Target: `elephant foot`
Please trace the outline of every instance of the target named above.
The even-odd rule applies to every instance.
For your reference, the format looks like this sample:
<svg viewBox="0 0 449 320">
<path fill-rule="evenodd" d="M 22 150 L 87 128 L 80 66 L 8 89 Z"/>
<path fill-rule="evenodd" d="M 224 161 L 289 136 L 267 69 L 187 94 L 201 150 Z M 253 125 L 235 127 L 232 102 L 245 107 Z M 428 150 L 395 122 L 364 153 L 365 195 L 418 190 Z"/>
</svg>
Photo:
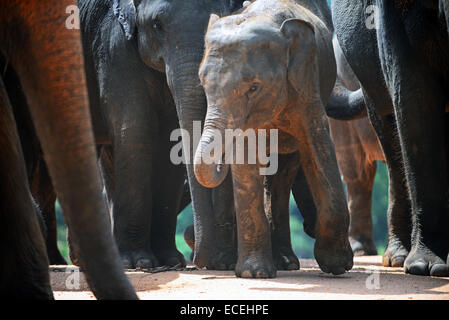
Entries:
<svg viewBox="0 0 449 320">
<path fill-rule="evenodd" d="M 354 256 L 368 256 L 377 255 L 377 249 L 375 244 L 372 238 L 371 237 L 361 236 L 350 236 L 349 239 L 352 250 L 354 254 Z"/>
<path fill-rule="evenodd" d="M 383 266 L 388 267 L 400 267 L 404 266 L 404 262 L 408 256 L 409 252 L 403 244 L 403 242 L 397 239 L 390 239 L 389 243 L 385 252 L 383 256 L 382 261 Z"/>
<path fill-rule="evenodd" d="M 353 252 L 351 248 L 350 244 L 347 238 L 342 239 L 344 240 L 334 239 L 321 239 L 316 239 L 314 250 L 315 258 L 320 267 L 323 272 L 327 273 L 331 273 L 334 275 L 339 275 L 344 273 L 352 269 L 353 265 Z"/>
<path fill-rule="evenodd" d="M 404 265 L 405 272 L 415 275 L 430 276 L 441 277 L 445 277 L 449 276 L 449 261 L 445 261 L 442 259 L 447 259 L 447 250 L 444 250 L 442 254 L 439 255 L 435 253 L 438 250 L 432 250 L 425 246 L 426 245 L 421 244 L 412 249 L 410 253 L 405 260 Z"/>
<path fill-rule="evenodd" d="M 276 269 L 271 257 L 271 254 L 268 258 L 266 255 L 256 254 L 252 254 L 247 257 L 242 261 L 238 261 L 235 269 L 235 273 L 237 277 L 246 278 L 276 278 Z"/>
<path fill-rule="evenodd" d="M 298 270 L 300 269 L 300 265 L 299 260 L 291 248 L 292 247 L 275 247 L 274 245 L 273 250 L 273 257 L 275 265 L 278 271 L 279 270 Z"/>
<path fill-rule="evenodd" d="M 205 265 L 208 270 L 223 270 L 221 271 L 230 270 L 234 270 L 236 266 L 237 257 L 237 253 L 235 248 L 223 248 L 218 250 L 218 252 L 214 254 L 209 258 L 209 262 Z"/>
<path fill-rule="evenodd" d="M 170 249 L 162 249 L 154 250 L 154 252 L 158 260 L 159 264 L 159 266 L 164 266 L 173 267 L 175 266 L 184 267 L 186 266 L 186 262 L 184 257 L 176 248 L 172 248 Z"/>
<path fill-rule="evenodd" d="M 125 269 L 150 269 L 155 267 L 159 265 L 158 261 L 154 254 L 150 250 L 146 250 L 140 249 L 140 250 L 121 252 L 121 258 L 122 262 Z"/>
<path fill-rule="evenodd" d="M 209 256 L 208 261 L 204 264 L 208 270 L 218 270 L 223 271 L 230 270 L 234 270 L 236 265 L 237 257 L 237 252 L 236 248 L 230 247 L 224 248 L 220 248 L 218 246 L 215 252 Z M 184 238 L 189 247 L 194 251 L 195 245 L 195 241 L 193 225 L 190 225 L 185 229 L 184 234 Z M 190 259 L 193 261 L 193 251 Z"/>
</svg>

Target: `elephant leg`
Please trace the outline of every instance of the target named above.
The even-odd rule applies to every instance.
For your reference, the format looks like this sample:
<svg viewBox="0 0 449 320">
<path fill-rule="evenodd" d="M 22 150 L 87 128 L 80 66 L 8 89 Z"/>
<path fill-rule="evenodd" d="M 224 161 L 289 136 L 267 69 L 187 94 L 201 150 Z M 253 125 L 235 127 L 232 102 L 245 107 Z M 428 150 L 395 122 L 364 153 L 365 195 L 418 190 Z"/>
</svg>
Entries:
<svg viewBox="0 0 449 320">
<path fill-rule="evenodd" d="M 33 204 L 26 173 L 25 164 L 14 119 L 8 97 L 2 80 L 0 78 L 0 148 L 2 152 L 0 159 L 0 192 L 2 196 L 0 203 L 0 256 L 0 296 L 4 298 L 37 299 L 54 299 L 50 285 L 48 270 L 48 262 L 44 240 Z"/>
<path fill-rule="evenodd" d="M 232 178 L 228 176 L 219 187 L 212 189 L 206 188 L 199 183 L 195 176 L 193 162 L 193 158 L 196 148 L 194 137 L 194 121 L 187 121 L 180 121 L 181 126 L 188 135 L 182 137 L 183 143 L 183 150 L 190 150 L 190 154 L 186 154 L 186 168 L 188 179 L 189 187 L 191 194 L 194 224 L 194 252 L 193 263 L 199 267 L 206 267 L 210 269 L 231 269 L 235 264 L 236 248 L 235 240 L 234 205 L 231 199 L 232 195 Z"/>
<path fill-rule="evenodd" d="M 44 161 L 40 144 L 33 125 L 26 97 L 17 74 L 14 69 L 9 65 L 6 69 L 2 77 L 4 80 L 6 90 L 11 104 L 19 136 L 27 170 L 28 179 L 35 206 L 46 242 L 48 258 L 51 264 L 65 265 L 66 262 L 57 248 L 57 230 L 55 206 L 56 195 Z M 0 57 L 0 64 L 4 65 L 8 65 L 4 57 Z"/>
<path fill-rule="evenodd" d="M 412 209 L 412 225 L 411 250 L 404 263 L 405 270 L 410 273 L 420 275 L 449 276 L 449 267 L 446 262 L 448 251 L 447 231 L 449 227 L 449 219 L 447 210 L 447 177 L 446 170 L 445 137 L 443 121 L 444 117 L 441 110 L 444 110 L 444 103 L 432 105 L 428 98 L 424 98 L 414 109 L 410 104 L 397 106 L 398 121 L 407 182 Z M 429 96 L 437 96 L 441 93 L 437 91 L 429 94 Z M 419 111 L 425 103 L 427 107 L 426 112 Z M 408 116 L 409 112 L 417 114 L 422 113 L 416 117 Z M 415 123 L 419 117 L 419 124 Z M 441 108 L 439 111 L 433 108 Z"/>
<path fill-rule="evenodd" d="M 67 263 L 61 254 L 57 246 L 57 226 L 55 206 L 56 196 L 45 162 L 41 159 L 40 159 L 33 174 L 31 184 L 31 190 L 33 197 L 37 203 L 43 217 L 46 227 L 46 244 L 49 261 L 51 265 L 66 265 Z"/>
<path fill-rule="evenodd" d="M 362 179 L 346 181 L 348 200 L 348 206 L 350 215 L 349 238 L 354 255 L 358 256 L 373 255 L 377 255 L 377 249 L 374 242 L 373 235 L 373 226 L 371 214 L 372 196 L 372 191 L 377 167 L 376 162 L 366 163 L 359 168 L 358 174 Z M 345 171 L 341 170 L 343 176 L 345 177 Z"/>
<path fill-rule="evenodd" d="M 411 200 L 412 216 L 412 225 L 411 250 L 404 263 L 405 272 L 418 275 L 445 276 L 449 275 L 449 267 L 446 263 L 449 246 L 447 238 L 447 231 L 449 227 L 449 215 L 447 205 L 447 197 L 448 185 L 447 181 L 446 136 L 444 120 L 445 102 L 443 91 L 438 78 L 431 70 L 427 69 L 415 52 L 416 48 L 411 46 L 422 46 L 422 43 L 411 43 L 393 3 L 386 2 L 379 6 L 379 20 L 378 41 L 381 60 L 386 82 L 390 89 L 395 112 L 409 196 Z"/>
<path fill-rule="evenodd" d="M 231 166 L 233 179 L 236 214 L 238 242 L 238 257 L 235 272 L 238 277 L 249 278 L 272 278 L 276 276 L 276 269 L 273 261 L 270 230 L 269 223 L 264 210 L 264 178 L 259 172 L 259 166 L 251 164 L 237 164 Z"/>
<path fill-rule="evenodd" d="M 157 150 L 158 157 L 156 162 L 155 177 L 153 182 L 154 198 L 151 231 L 151 247 L 158 260 L 159 264 L 164 266 L 187 265 L 183 256 L 177 249 L 175 241 L 177 217 L 184 188 L 184 167 L 181 165 L 174 165 L 170 158 L 170 151 L 175 143 L 170 142 L 170 135 L 172 131 L 177 128 L 178 124 L 176 117 L 170 119 L 162 118 L 161 121 L 164 125 L 161 129 L 160 140 Z"/>
<path fill-rule="evenodd" d="M 40 141 L 52 182 L 57 193 L 67 224 L 80 248 L 81 259 L 85 268 L 87 281 L 98 299 L 136 299 L 137 297 L 119 262 L 118 252 L 111 234 L 105 205 L 101 193 L 100 175 L 98 169 L 85 79 L 81 36 L 79 31 L 61 27 L 66 19 L 62 11 L 74 1 L 52 1 L 47 3 L 37 2 L 27 2 L 26 11 L 16 7 L 16 2 L 12 2 L 11 14 L 6 17 L 22 21 L 23 30 L 18 29 L 11 43 L 19 42 L 19 50 L 15 51 L 9 56 L 11 64 L 16 70 L 27 98 L 33 122 Z"/>
<path fill-rule="evenodd" d="M 308 103 L 304 103 L 298 106 L 300 110 L 294 114 L 302 116 L 292 120 L 299 125 L 294 128 L 288 128 L 296 138 L 298 143 L 301 163 L 317 209 L 317 221 L 315 231 L 316 238 L 314 251 L 315 257 L 320 267 L 326 273 L 341 274 L 353 267 L 353 254 L 348 239 L 349 215 L 333 144 L 330 136 L 327 119 L 323 114 L 323 108 L 320 101 L 315 100 Z"/>
<path fill-rule="evenodd" d="M 212 200 L 214 219 L 213 233 L 214 249 L 209 258 L 206 268 L 210 270 L 234 270 L 237 259 L 237 231 L 235 218 L 234 199 L 232 191 L 232 177 L 229 173 L 228 175 L 222 184 L 212 190 Z"/>
<path fill-rule="evenodd" d="M 299 166 L 295 179 L 292 186 L 292 193 L 298 208 L 304 220 L 303 223 L 303 227 L 306 234 L 315 239 L 315 231 L 317 215 L 317 211 L 315 205 L 311 191 L 307 182 L 305 174 L 301 166 Z"/>
<path fill-rule="evenodd" d="M 354 254 L 359 256 L 366 255 L 377 255 L 377 250 L 373 238 L 373 229 L 371 213 L 372 195 L 372 191 L 377 167 L 376 162 L 370 160 L 369 149 L 366 144 L 370 142 L 364 139 L 363 133 L 358 127 L 359 122 L 337 121 L 332 119 L 329 121 L 331 134 L 335 147 L 338 164 L 343 181 L 347 188 L 348 207 L 350 215 L 349 238 Z"/>
<path fill-rule="evenodd" d="M 112 198 L 113 192 L 113 167 L 112 148 L 109 146 L 101 146 L 99 151 L 100 155 L 99 159 L 98 164 L 100 171 L 102 180 L 104 187 L 103 194 L 105 198 L 105 203 L 108 203 L 109 214 L 111 225 L 111 230 L 113 230 L 112 208 L 113 206 Z M 73 237 L 71 234 L 69 229 L 67 229 L 66 236 L 68 247 L 70 261 L 71 261 L 73 265 L 80 266 L 81 268 L 81 262 L 79 259 L 79 249 L 73 241 Z"/>
<path fill-rule="evenodd" d="M 126 128 L 126 121 L 122 121 L 120 125 L 121 129 L 115 130 L 114 157 L 114 179 L 115 183 L 113 201 L 114 235 L 118 245 L 124 266 L 129 269 L 138 268 L 151 268 L 159 264 L 151 249 L 151 218 L 153 206 L 153 197 L 152 182 L 155 177 L 153 169 L 155 157 L 159 156 L 156 152 L 157 131 L 149 130 L 147 121 L 144 116 L 136 112 L 136 122 L 142 122 Z"/>
<path fill-rule="evenodd" d="M 389 179 L 389 201 L 387 213 L 388 233 L 389 235 L 388 244 L 384 254 L 382 262 L 385 267 L 402 267 L 410 249 L 411 233 L 412 229 L 411 220 L 411 206 L 409 198 L 405 179 L 399 138 L 396 127 L 396 121 L 394 115 L 389 115 L 379 118 L 374 111 L 377 104 L 366 92 L 365 97 L 368 107 L 370 120 L 377 133 L 386 161 Z"/>
<path fill-rule="evenodd" d="M 272 217 L 271 230 L 272 249 L 274 262 L 278 270 L 298 270 L 300 266 L 298 259 L 293 251 L 291 242 L 289 205 L 290 199 L 290 190 L 296 175 L 297 170 L 299 166 L 299 156 L 297 152 L 292 154 L 279 154 L 279 170 L 275 175 L 266 177 L 266 183 L 271 199 L 271 213 Z"/>
<path fill-rule="evenodd" d="M 215 188 L 212 192 L 212 196 L 214 209 L 213 226 L 214 231 L 210 237 L 213 242 L 214 251 L 210 252 L 208 261 L 205 267 L 210 270 L 234 270 L 237 259 L 237 231 L 235 219 L 235 214 L 233 193 L 228 191 L 232 189 L 232 176 L 228 175 L 222 186 Z M 186 228 L 184 232 L 184 238 L 189 247 L 193 250 L 192 255 L 195 250 L 195 239 L 194 226 L 192 225 Z"/>
<path fill-rule="evenodd" d="M 182 212 L 190 203 L 191 205 L 191 197 L 189 185 L 187 181 L 185 181 L 184 184 L 183 191 L 180 204 L 179 210 L 178 214 Z"/>
<path fill-rule="evenodd" d="M 112 217 L 113 203 L 112 198 L 114 189 L 113 176 L 113 164 L 112 147 L 109 145 L 99 146 L 99 158 L 98 163 L 104 188 L 103 191 L 103 195 L 108 206 L 109 219 L 111 223 L 111 230 L 113 230 L 113 221 Z M 79 249 L 73 241 L 69 230 L 67 228 L 66 236 L 68 247 L 70 261 L 74 264 L 72 265 L 81 266 L 81 262 L 79 260 Z"/>
</svg>

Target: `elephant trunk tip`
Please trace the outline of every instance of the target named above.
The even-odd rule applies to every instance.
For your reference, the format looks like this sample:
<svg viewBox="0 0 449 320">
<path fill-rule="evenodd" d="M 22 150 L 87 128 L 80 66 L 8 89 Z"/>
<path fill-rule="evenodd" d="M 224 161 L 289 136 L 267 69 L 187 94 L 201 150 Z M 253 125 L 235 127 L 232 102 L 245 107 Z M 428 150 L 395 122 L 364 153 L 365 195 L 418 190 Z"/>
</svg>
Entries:
<svg viewBox="0 0 449 320">
<path fill-rule="evenodd" d="M 195 163 L 194 168 L 195 175 L 197 179 L 200 184 L 207 188 L 215 188 L 219 186 L 223 182 L 227 175 L 228 171 L 228 166 L 221 164 L 212 164 L 210 165 L 202 163 Z"/>
</svg>

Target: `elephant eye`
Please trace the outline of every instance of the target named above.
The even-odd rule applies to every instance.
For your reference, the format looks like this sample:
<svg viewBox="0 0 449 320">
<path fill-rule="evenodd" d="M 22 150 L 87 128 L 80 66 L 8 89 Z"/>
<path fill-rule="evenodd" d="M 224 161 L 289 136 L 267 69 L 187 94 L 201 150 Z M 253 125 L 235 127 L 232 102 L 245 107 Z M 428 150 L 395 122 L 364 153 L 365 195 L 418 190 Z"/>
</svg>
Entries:
<svg viewBox="0 0 449 320">
<path fill-rule="evenodd" d="M 157 17 L 153 22 L 152 28 L 157 31 L 162 31 L 162 24 L 161 22 Z"/>
<path fill-rule="evenodd" d="M 254 94 L 259 88 L 259 84 L 257 83 L 253 83 L 248 91 L 249 94 Z"/>
</svg>

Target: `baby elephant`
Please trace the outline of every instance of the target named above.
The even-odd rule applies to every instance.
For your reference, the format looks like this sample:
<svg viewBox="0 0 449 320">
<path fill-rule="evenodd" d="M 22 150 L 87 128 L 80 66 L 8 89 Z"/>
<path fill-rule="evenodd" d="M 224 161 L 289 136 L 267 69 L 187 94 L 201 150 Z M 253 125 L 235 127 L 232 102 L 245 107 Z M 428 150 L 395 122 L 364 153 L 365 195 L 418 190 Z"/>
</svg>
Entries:
<svg viewBox="0 0 449 320">
<path fill-rule="evenodd" d="M 206 49 L 199 75 L 207 97 L 208 107 L 203 134 L 195 155 L 195 173 L 199 182 L 207 187 L 215 187 L 223 181 L 231 167 L 238 229 L 238 260 L 236 266 L 236 276 L 262 278 L 275 277 L 276 269 L 273 262 L 270 223 L 276 218 L 265 215 L 264 200 L 264 177 L 261 169 L 270 170 L 276 161 L 272 153 L 287 154 L 299 153 L 299 162 L 293 166 L 295 170 L 301 165 L 312 193 L 317 210 L 315 257 L 322 270 L 328 273 L 341 274 L 353 267 L 353 255 L 348 239 L 349 215 L 324 108 L 331 93 L 336 79 L 336 69 L 332 46 L 330 13 L 325 1 L 257 0 L 248 5 L 240 13 L 219 19 L 215 14 L 211 16 L 206 37 Z M 251 151 L 251 133 L 252 128 L 263 141 L 258 141 L 258 149 L 255 159 L 248 154 L 248 161 L 238 161 L 239 155 L 233 158 L 227 153 L 246 137 L 248 141 L 243 147 L 245 152 Z M 260 150 L 267 142 L 260 133 L 261 129 L 278 132 L 277 141 L 270 136 L 270 150 Z M 266 152 L 271 152 L 269 163 L 265 160 Z M 263 172 L 277 176 L 277 172 Z"/>
</svg>

